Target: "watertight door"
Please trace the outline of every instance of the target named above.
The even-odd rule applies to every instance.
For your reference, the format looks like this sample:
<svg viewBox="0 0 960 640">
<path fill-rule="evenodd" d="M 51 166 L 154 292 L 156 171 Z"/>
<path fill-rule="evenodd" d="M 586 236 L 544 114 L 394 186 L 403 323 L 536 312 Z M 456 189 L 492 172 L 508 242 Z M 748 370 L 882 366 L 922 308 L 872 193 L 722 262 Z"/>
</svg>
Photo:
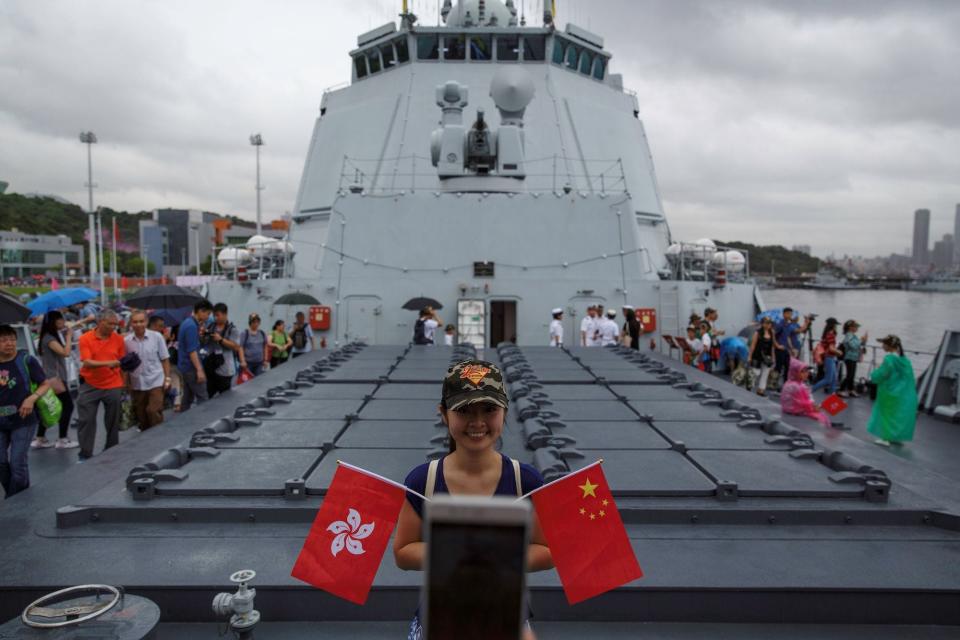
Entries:
<svg viewBox="0 0 960 640">
<path fill-rule="evenodd" d="M 495 347 L 502 342 L 516 342 L 517 317 L 517 305 L 516 301 L 510 300 L 496 300 L 490 302 L 490 347 Z"/>
<path fill-rule="evenodd" d="M 377 326 L 381 308 L 379 296 L 349 296 L 346 300 L 346 329 L 344 337 L 346 341 L 362 340 L 368 344 L 377 344 Z"/>
</svg>

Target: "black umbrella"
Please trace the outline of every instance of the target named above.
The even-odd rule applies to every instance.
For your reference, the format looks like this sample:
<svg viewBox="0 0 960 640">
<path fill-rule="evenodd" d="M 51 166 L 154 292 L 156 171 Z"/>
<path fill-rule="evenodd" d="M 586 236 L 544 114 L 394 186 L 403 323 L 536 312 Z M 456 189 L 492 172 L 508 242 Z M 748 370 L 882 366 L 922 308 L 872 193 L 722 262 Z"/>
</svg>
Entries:
<svg viewBox="0 0 960 640">
<path fill-rule="evenodd" d="M 141 309 L 177 309 L 193 305 L 198 301 L 204 299 L 200 294 L 192 290 L 172 285 L 154 285 L 139 290 L 126 300 L 126 304 L 131 307 Z"/>
<path fill-rule="evenodd" d="M 401 307 L 404 309 L 418 311 L 428 306 L 436 310 L 442 309 L 443 307 L 441 303 L 431 298 L 425 297 L 417 297 L 409 300 Z"/>
<path fill-rule="evenodd" d="M 10 324 L 23 322 L 29 318 L 32 314 L 31 310 L 21 303 L 4 292 L 0 292 L 0 324 Z"/>
<path fill-rule="evenodd" d="M 320 301 L 308 294 L 298 291 L 285 294 L 279 297 L 274 304 L 279 305 L 319 305 Z"/>
</svg>

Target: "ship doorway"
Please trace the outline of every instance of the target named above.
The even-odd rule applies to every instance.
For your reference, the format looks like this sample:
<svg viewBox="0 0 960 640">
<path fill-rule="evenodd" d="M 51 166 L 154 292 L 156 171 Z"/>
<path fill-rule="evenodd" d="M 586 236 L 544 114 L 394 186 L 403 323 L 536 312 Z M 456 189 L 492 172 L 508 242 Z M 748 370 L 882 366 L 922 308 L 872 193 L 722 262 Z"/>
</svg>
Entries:
<svg viewBox="0 0 960 640">
<path fill-rule="evenodd" d="M 495 347 L 502 342 L 516 342 L 517 320 L 517 302 L 510 300 L 495 300 L 490 302 L 490 347 Z"/>
<path fill-rule="evenodd" d="M 358 340 L 371 344 L 377 344 L 377 319 L 381 313 L 380 298 L 376 296 L 349 296 L 346 301 L 346 330 L 343 335 L 346 342 Z"/>
</svg>

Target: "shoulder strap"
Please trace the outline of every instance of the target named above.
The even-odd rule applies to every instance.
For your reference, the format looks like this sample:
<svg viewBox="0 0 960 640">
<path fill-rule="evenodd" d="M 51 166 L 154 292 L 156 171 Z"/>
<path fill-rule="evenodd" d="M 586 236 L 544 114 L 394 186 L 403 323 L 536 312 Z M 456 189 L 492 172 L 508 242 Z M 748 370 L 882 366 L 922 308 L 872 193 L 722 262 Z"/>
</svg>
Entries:
<svg viewBox="0 0 960 640">
<path fill-rule="evenodd" d="M 522 497 L 523 494 L 520 470 L 520 465 L 519 461 L 515 459 L 511 459 L 512 464 L 515 478 L 516 489 L 516 493 L 517 497 Z"/>
<path fill-rule="evenodd" d="M 437 472 L 440 460 L 433 460 L 428 464 L 428 470 L 424 494 L 429 500 L 433 497 Z"/>
<path fill-rule="evenodd" d="M 28 363 L 29 353 L 24 350 L 18 351 L 16 359 L 17 364 L 20 374 L 28 387 L 32 392 L 37 386 L 31 379 Z"/>
<path fill-rule="evenodd" d="M 241 346 L 246 347 L 249 336 L 249 331 L 248 329 L 244 329 L 241 335 Z"/>
</svg>

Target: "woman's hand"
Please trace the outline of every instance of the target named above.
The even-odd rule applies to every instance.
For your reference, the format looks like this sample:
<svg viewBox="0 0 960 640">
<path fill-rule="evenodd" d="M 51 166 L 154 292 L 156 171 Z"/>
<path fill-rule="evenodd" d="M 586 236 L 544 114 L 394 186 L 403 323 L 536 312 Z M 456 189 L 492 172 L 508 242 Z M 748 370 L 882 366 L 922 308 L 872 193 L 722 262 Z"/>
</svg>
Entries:
<svg viewBox="0 0 960 640">
<path fill-rule="evenodd" d="M 37 397 L 35 394 L 32 394 L 24 400 L 19 409 L 19 415 L 23 418 L 27 418 L 32 412 L 33 414 L 35 404 Z"/>
</svg>

